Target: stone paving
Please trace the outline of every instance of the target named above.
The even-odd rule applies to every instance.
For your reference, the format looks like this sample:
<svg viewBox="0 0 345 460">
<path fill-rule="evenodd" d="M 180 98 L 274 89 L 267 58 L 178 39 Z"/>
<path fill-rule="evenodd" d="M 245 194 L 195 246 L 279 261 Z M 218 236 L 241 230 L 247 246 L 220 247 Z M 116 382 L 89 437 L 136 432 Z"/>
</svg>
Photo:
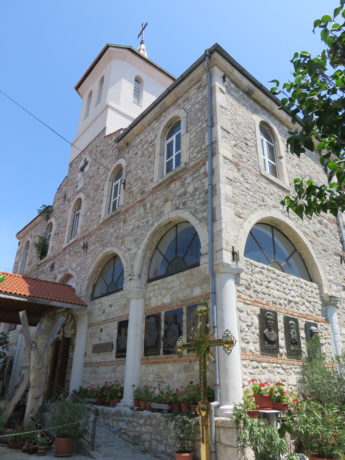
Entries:
<svg viewBox="0 0 345 460">
<path fill-rule="evenodd" d="M 74 454 L 72 458 L 75 460 L 91 460 L 89 459 L 104 460 L 155 460 L 155 458 L 151 456 L 142 454 L 131 445 L 115 436 L 111 443 L 107 443 L 102 447 L 97 450 L 84 455 L 82 454 Z M 16 449 L 11 449 L 6 446 L 0 446 L 0 460 L 36 460 L 44 458 L 46 460 L 56 460 L 53 447 L 44 457 L 33 454 L 33 455 L 28 454 Z"/>
</svg>

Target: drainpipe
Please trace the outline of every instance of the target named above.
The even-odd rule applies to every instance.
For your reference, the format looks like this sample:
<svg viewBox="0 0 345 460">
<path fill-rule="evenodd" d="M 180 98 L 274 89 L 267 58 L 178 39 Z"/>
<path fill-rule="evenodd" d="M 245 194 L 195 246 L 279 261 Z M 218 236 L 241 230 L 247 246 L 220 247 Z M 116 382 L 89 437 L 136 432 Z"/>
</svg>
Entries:
<svg viewBox="0 0 345 460">
<path fill-rule="evenodd" d="M 207 73 L 207 94 L 208 104 L 207 135 L 208 161 L 208 269 L 210 277 L 210 292 L 211 314 L 211 323 L 216 339 L 218 339 L 218 329 L 216 303 L 217 299 L 216 294 L 216 284 L 214 268 L 213 224 L 213 165 L 212 132 L 213 123 L 212 108 L 213 103 L 212 94 L 212 77 L 210 67 L 210 55 L 209 50 L 205 50 L 205 62 Z M 216 389 L 216 400 L 217 400 L 211 409 L 211 455 L 212 459 L 216 459 L 215 421 L 214 416 L 214 408 L 219 405 L 220 397 L 219 361 L 219 352 L 218 347 L 215 347 L 215 367 Z"/>
</svg>

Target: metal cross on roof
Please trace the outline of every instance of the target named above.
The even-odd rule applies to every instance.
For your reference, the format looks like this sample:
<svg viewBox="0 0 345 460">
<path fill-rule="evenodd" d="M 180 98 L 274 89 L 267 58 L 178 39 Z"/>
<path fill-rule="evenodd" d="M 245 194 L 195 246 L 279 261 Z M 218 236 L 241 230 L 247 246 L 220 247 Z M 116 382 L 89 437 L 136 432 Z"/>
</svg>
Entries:
<svg viewBox="0 0 345 460">
<path fill-rule="evenodd" d="M 199 360 L 200 401 L 197 408 L 197 413 L 200 418 L 201 449 L 201 460 L 209 460 L 210 456 L 210 436 L 209 405 L 207 395 L 207 359 L 211 354 L 211 347 L 222 346 L 225 353 L 229 355 L 237 341 L 227 329 L 224 333 L 222 339 L 215 339 L 208 323 L 208 308 L 207 303 L 200 303 L 197 308 L 198 322 L 197 326 L 192 332 L 192 340 L 188 342 L 184 342 L 181 336 L 176 343 L 176 349 L 178 356 L 182 356 L 183 351 L 192 351 L 198 356 Z"/>
<path fill-rule="evenodd" d="M 145 42 L 144 41 L 144 31 L 148 24 L 148 22 L 144 23 L 146 24 L 142 23 L 140 32 L 139 33 L 137 37 L 138 39 L 141 35 L 141 43 Z"/>
</svg>

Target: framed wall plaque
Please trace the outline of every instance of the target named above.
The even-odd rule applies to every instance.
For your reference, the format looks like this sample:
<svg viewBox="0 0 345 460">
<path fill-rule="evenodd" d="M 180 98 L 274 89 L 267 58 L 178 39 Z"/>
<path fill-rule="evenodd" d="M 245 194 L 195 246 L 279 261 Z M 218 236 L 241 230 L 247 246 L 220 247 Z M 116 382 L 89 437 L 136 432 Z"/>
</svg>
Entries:
<svg viewBox="0 0 345 460">
<path fill-rule="evenodd" d="M 149 315 L 145 316 L 145 326 L 144 347 L 144 356 L 160 355 L 161 331 L 161 313 Z"/>
<path fill-rule="evenodd" d="M 116 345 L 116 358 L 122 358 L 126 356 L 127 341 L 128 325 L 128 320 L 123 320 L 118 322 L 117 340 Z"/>
<path fill-rule="evenodd" d="M 164 322 L 163 345 L 163 354 L 171 354 L 176 353 L 175 346 L 178 339 L 182 334 L 183 327 L 182 326 L 183 311 L 182 308 L 168 311 L 164 312 Z"/>
<path fill-rule="evenodd" d="M 260 309 L 259 323 L 260 327 L 260 350 L 262 354 L 269 355 L 277 355 L 279 351 L 279 339 L 277 318 L 277 314 L 276 312 L 263 309 Z"/>
<path fill-rule="evenodd" d="M 301 358 L 302 353 L 300 335 L 298 319 L 290 316 L 284 316 L 284 328 L 285 340 L 287 356 L 293 358 Z"/>
</svg>

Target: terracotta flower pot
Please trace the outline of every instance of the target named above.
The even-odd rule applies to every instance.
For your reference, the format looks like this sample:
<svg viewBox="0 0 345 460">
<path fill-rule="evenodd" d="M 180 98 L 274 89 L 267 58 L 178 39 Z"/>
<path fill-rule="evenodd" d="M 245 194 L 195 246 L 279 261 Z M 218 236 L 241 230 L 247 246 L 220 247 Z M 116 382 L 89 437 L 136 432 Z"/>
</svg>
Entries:
<svg viewBox="0 0 345 460">
<path fill-rule="evenodd" d="M 259 418 L 260 416 L 260 411 L 257 409 L 250 409 L 252 410 L 247 410 L 247 413 L 249 417 L 254 418 Z"/>
<path fill-rule="evenodd" d="M 146 403 L 145 401 L 145 409 L 147 410 L 151 410 L 151 406 L 152 402 L 151 401 L 147 401 Z"/>
<path fill-rule="evenodd" d="M 272 409 L 272 401 L 269 395 L 258 394 L 254 394 L 255 403 L 259 406 L 260 409 Z"/>
<path fill-rule="evenodd" d="M 188 412 L 190 409 L 190 407 L 188 403 L 180 403 L 180 408 L 181 412 Z"/>
<path fill-rule="evenodd" d="M 141 410 L 145 410 L 146 404 L 146 402 L 144 401 L 140 401 L 139 404 L 140 404 L 140 408 Z"/>
<path fill-rule="evenodd" d="M 134 407 L 140 407 L 140 401 L 138 400 L 134 400 Z"/>
<path fill-rule="evenodd" d="M 72 439 L 66 438 L 60 438 L 56 437 L 55 440 L 55 456 L 58 457 L 68 457 L 73 455 L 74 446 L 74 442 Z"/>
<path fill-rule="evenodd" d="M 120 401 L 120 399 L 111 399 L 110 402 L 110 406 L 115 407 Z"/>
<path fill-rule="evenodd" d="M 273 400 L 272 407 L 274 410 L 285 411 L 288 409 L 288 405 L 287 403 L 279 402 L 274 402 Z"/>
<path fill-rule="evenodd" d="M 188 452 L 180 453 L 176 452 L 175 455 L 175 460 L 192 460 L 193 458 L 193 454 L 192 452 Z"/>
<path fill-rule="evenodd" d="M 171 403 L 171 411 L 174 413 L 178 412 L 179 408 L 179 404 L 175 403 Z"/>
</svg>

